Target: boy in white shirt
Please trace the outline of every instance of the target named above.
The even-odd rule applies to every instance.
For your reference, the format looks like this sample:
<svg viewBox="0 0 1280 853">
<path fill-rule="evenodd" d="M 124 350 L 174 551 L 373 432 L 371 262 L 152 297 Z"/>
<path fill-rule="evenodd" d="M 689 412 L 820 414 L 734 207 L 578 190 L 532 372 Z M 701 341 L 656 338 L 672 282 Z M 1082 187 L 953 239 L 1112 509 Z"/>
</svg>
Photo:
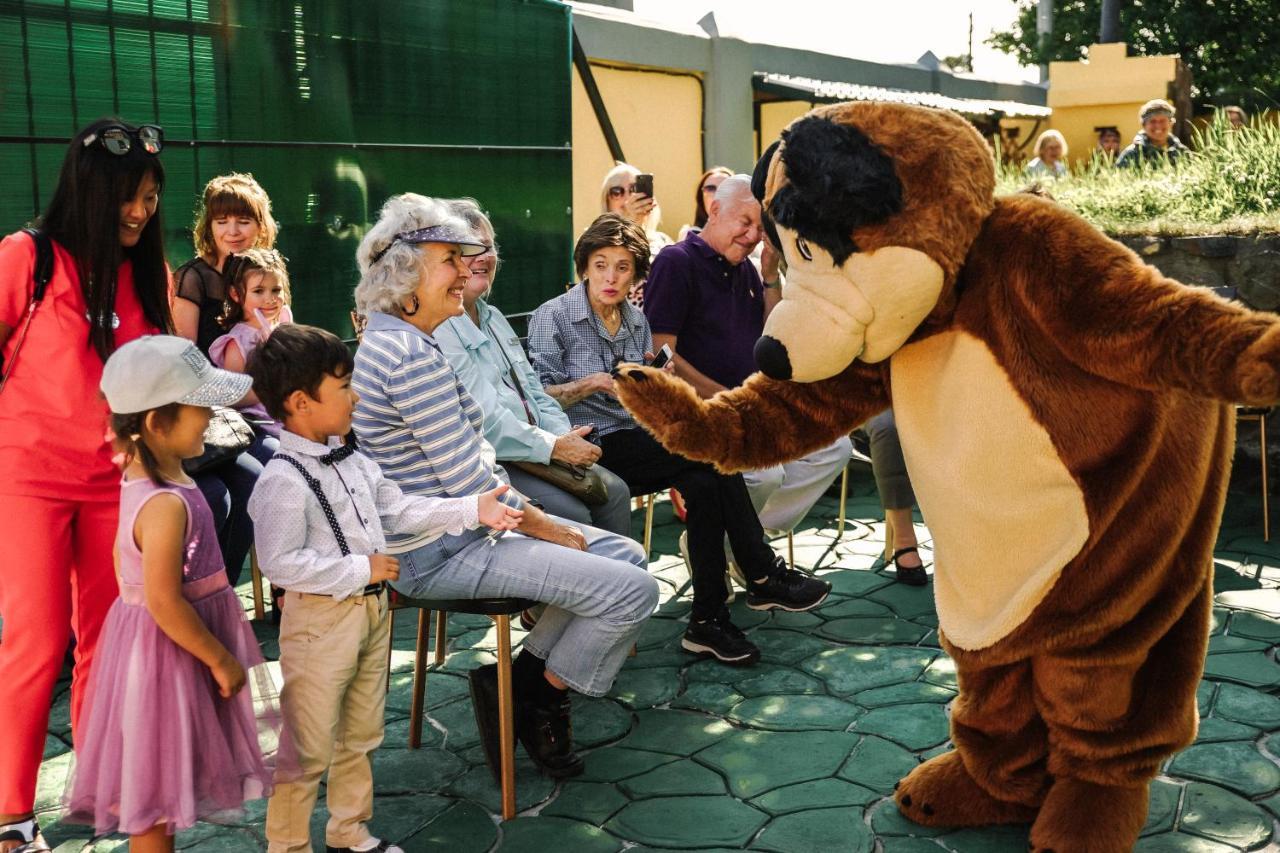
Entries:
<svg viewBox="0 0 1280 853">
<path fill-rule="evenodd" d="M 408 497 L 351 444 L 335 446 L 333 439 L 348 435 L 357 395 L 350 387 L 353 360 L 346 346 L 330 332 L 303 325 L 283 325 L 255 349 L 245 369 L 254 378 L 254 392 L 272 416 L 284 424 L 280 449 L 260 477 L 249 503 L 258 555 L 264 574 L 286 592 L 279 638 L 283 710 L 299 767 L 283 775 L 268 805 L 266 828 L 269 853 L 311 852 L 309 826 L 321 776 L 328 770 L 326 853 L 377 851 L 404 853 L 398 845 L 374 837 L 366 826 L 372 815 L 373 785 L 369 755 L 382 741 L 385 704 L 385 675 L 390 643 L 386 582 L 398 578 L 398 561 L 385 553 L 385 531 L 431 538 L 484 525 L 500 530 L 516 528 L 523 513 L 500 502 L 505 485 L 471 498 Z"/>
</svg>

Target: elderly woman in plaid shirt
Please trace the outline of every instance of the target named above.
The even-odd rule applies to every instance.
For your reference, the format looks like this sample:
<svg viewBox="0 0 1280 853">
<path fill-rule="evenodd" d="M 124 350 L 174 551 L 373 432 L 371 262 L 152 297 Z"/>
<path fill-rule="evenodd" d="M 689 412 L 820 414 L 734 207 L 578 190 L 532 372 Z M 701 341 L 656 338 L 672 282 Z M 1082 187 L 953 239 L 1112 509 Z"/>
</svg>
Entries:
<svg viewBox="0 0 1280 853">
<path fill-rule="evenodd" d="M 571 747 L 568 688 L 590 696 L 604 696 L 657 602 L 657 584 L 645 571 L 646 557 L 634 541 L 549 515 L 512 492 L 507 495 L 524 507 L 523 519 L 516 531 L 496 539 L 479 530 L 433 538 L 388 539 L 388 550 L 400 558 L 400 579 L 393 585 L 406 595 L 429 598 L 524 597 L 550 605 L 527 637 L 513 667 L 517 704 L 517 735 L 543 773 L 559 778 L 581 774 L 584 763 Z M 352 385 L 360 396 L 353 423 L 362 449 L 408 494 L 460 497 L 489 490 L 505 478 L 485 437 L 480 409 L 454 373 L 431 334 L 443 321 L 463 313 L 463 292 L 471 271 L 465 258 L 485 250 L 443 201 L 408 193 L 391 198 L 356 252 L 362 278 L 355 292 L 357 308 L 369 318 L 356 358 Z M 497 668 L 491 664 L 470 673 L 477 722 L 491 767 L 497 768 Z"/>
</svg>

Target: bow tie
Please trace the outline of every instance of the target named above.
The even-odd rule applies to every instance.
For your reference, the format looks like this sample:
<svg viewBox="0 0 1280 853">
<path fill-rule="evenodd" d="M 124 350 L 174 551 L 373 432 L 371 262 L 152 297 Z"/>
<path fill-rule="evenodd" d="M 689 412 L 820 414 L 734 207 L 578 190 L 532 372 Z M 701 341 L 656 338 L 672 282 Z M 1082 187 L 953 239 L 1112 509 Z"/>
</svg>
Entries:
<svg viewBox="0 0 1280 853">
<path fill-rule="evenodd" d="M 353 442 L 331 450 L 327 453 L 318 457 L 319 462 L 324 465 L 333 465 L 349 457 L 357 450 Z"/>
</svg>

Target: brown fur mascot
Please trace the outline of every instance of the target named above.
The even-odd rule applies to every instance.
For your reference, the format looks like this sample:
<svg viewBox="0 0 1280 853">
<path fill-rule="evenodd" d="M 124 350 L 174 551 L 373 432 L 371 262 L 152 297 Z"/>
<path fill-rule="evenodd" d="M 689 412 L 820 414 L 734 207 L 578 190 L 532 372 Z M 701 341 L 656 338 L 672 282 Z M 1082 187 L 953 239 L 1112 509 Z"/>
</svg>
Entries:
<svg viewBox="0 0 1280 853">
<path fill-rule="evenodd" d="M 668 448 L 731 471 L 770 466 L 819 449 L 891 404 L 919 502 L 935 541 L 936 601 L 944 648 L 955 660 L 960 688 L 950 716 L 954 751 L 927 760 L 901 781 L 895 798 L 903 814 L 924 825 L 957 826 L 1031 822 L 1031 849 L 1061 853 L 1131 850 L 1145 820 L 1150 782 L 1166 758 L 1195 739 L 1196 690 L 1206 652 L 1212 593 L 1212 552 L 1225 495 L 1234 437 L 1232 402 L 1269 405 L 1280 398 L 1280 323 L 1164 277 L 1086 222 L 1049 200 L 1025 194 L 994 199 L 992 154 L 973 126 L 951 113 L 898 105 L 853 103 L 819 109 L 793 123 L 757 165 L 754 187 L 765 208 L 766 230 L 787 259 L 786 287 L 755 350 L 760 369 L 742 386 L 701 401 L 684 382 L 648 368 L 627 369 L 615 384 L 624 403 Z"/>
</svg>

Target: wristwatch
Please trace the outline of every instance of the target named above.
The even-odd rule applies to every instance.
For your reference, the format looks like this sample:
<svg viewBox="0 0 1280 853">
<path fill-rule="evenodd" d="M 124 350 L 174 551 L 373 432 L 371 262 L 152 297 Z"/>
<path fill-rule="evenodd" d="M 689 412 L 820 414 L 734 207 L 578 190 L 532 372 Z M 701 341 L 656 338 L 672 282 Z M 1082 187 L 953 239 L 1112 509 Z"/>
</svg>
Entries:
<svg viewBox="0 0 1280 853">
<path fill-rule="evenodd" d="M 762 281 L 764 287 L 771 289 L 780 289 L 782 285 L 781 279 L 780 278 L 773 281 Z"/>
</svg>

